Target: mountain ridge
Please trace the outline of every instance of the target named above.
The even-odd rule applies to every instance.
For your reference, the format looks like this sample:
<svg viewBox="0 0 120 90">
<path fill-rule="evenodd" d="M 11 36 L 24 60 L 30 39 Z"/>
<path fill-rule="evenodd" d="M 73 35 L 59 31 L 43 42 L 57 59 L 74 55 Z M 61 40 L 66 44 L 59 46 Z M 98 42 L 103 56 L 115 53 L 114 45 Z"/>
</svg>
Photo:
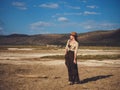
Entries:
<svg viewBox="0 0 120 90">
<path fill-rule="evenodd" d="M 68 38 L 69 40 L 69 34 L 39 34 L 35 35 L 19 34 L 12 34 L 10 35 L 0 35 L 0 45 L 65 45 L 67 40 Z M 120 46 L 120 29 L 116 29 L 118 30 L 111 30 L 107 31 L 103 30 L 105 31 L 102 30 L 89 32 L 83 33 L 78 33 L 78 40 L 80 45 L 89 46 Z"/>
</svg>

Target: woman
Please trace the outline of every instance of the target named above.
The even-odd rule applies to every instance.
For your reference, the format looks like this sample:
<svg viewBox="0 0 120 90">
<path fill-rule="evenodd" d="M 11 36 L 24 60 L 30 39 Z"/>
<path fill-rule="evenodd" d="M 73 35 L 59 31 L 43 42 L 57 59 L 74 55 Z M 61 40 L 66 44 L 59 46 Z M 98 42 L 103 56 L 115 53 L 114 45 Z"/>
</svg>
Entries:
<svg viewBox="0 0 120 90">
<path fill-rule="evenodd" d="M 68 71 L 69 83 L 71 85 L 75 84 L 79 84 L 80 83 L 78 71 L 77 62 L 77 54 L 79 43 L 78 45 L 77 37 L 77 33 L 76 32 L 72 32 L 70 35 L 70 38 L 67 42 L 65 50 L 65 63 L 67 67 Z"/>
</svg>

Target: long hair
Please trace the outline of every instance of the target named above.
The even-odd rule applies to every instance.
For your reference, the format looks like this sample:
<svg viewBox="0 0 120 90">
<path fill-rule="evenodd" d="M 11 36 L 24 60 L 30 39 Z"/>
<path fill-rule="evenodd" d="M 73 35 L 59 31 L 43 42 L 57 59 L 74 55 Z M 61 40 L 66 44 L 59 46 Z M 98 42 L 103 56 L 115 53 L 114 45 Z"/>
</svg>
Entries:
<svg viewBox="0 0 120 90">
<path fill-rule="evenodd" d="M 77 36 L 74 36 L 75 39 L 78 43 L 78 39 Z"/>
</svg>

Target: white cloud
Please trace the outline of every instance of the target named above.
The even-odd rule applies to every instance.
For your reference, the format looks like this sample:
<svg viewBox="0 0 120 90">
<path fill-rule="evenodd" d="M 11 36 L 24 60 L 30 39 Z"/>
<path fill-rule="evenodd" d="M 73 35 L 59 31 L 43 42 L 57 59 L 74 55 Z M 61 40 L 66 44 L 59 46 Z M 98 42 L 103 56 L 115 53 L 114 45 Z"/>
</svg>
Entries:
<svg viewBox="0 0 120 90">
<path fill-rule="evenodd" d="M 100 13 L 96 12 L 84 11 L 85 12 L 81 12 L 73 13 L 75 12 L 67 13 L 57 13 L 51 17 L 55 18 L 53 17 L 64 16 L 68 16 L 72 15 L 76 16 L 85 15 L 100 15 Z"/>
<path fill-rule="evenodd" d="M 58 21 L 63 22 L 65 22 L 70 21 L 65 17 L 60 17 L 59 16 Z"/>
<path fill-rule="evenodd" d="M 59 16 L 66 16 L 75 15 L 76 16 L 77 15 L 78 16 L 83 14 L 80 12 L 78 13 L 65 13 L 61 14 L 63 13 L 59 14 L 61 13 L 57 13 L 51 17 L 54 17 L 52 18 Z"/>
<path fill-rule="evenodd" d="M 84 11 L 84 15 L 99 15 L 100 13 L 87 11 Z"/>
<path fill-rule="evenodd" d="M 106 29 L 115 29 L 120 28 L 120 24 L 114 23 L 101 23 L 100 26 Z"/>
<path fill-rule="evenodd" d="M 1 19 L 0 21 L 0 35 L 3 34 L 5 28 L 4 27 L 5 24 L 4 23 Z"/>
<path fill-rule="evenodd" d="M 0 31 L 3 31 L 3 27 L 0 27 Z"/>
<path fill-rule="evenodd" d="M 97 6 L 93 5 L 89 5 L 85 7 L 93 9 L 95 8 L 99 8 Z"/>
<path fill-rule="evenodd" d="M 16 6 L 21 7 L 25 5 L 25 3 L 21 2 L 13 2 L 12 5 Z"/>
<path fill-rule="evenodd" d="M 55 9 L 59 7 L 60 6 L 56 3 L 50 3 L 46 4 L 42 4 L 38 6 L 40 7 L 45 8 L 50 8 Z"/>
<path fill-rule="evenodd" d="M 64 15 L 82 15 L 81 11 L 80 13 L 64 13 Z"/>
<path fill-rule="evenodd" d="M 120 24 L 115 23 L 103 22 L 98 22 L 92 21 L 89 21 L 82 23 L 79 25 L 85 29 L 90 30 L 110 30 L 120 28 Z"/>
<path fill-rule="evenodd" d="M 87 22 L 80 22 L 82 23 L 76 22 L 72 22 L 61 24 L 61 26 L 68 27 L 74 27 L 74 26 L 78 28 L 82 28 L 86 30 L 114 30 L 120 28 L 120 24 L 115 23 L 103 22 L 89 21 L 85 21 Z"/>
<path fill-rule="evenodd" d="M 76 6 L 69 6 L 67 5 L 68 8 L 73 9 L 80 9 L 80 7 Z"/>
<path fill-rule="evenodd" d="M 23 2 L 12 2 L 12 5 L 22 10 L 26 10 L 27 8 L 25 3 Z"/>
<path fill-rule="evenodd" d="M 30 28 L 33 30 L 42 30 L 46 27 L 52 26 L 54 24 L 47 22 L 40 21 L 30 24 Z"/>
<path fill-rule="evenodd" d="M 84 28 L 88 30 L 91 29 L 93 29 L 93 26 L 91 25 L 85 25 Z"/>
</svg>

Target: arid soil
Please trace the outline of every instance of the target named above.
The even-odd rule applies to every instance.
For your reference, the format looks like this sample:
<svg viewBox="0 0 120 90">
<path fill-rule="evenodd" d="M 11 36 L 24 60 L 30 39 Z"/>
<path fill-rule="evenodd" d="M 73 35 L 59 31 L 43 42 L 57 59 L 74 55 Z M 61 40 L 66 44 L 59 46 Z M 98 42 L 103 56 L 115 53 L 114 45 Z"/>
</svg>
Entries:
<svg viewBox="0 0 120 90">
<path fill-rule="evenodd" d="M 67 69 L 64 63 L 64 60 L 57 60 L 45 59 L 41 59 L 40 57 L 49 55 L 53 55 L 64 54 L 64 50 L 42 51 L 42 50 L 38 52 L 39 51 L 28 51 L 22 50 L 24 51 L 10 50 L 0 51 L 0 90 L 120 90 L 120 60 L 104 60 L 100 61 L 96 60 L 86 60 L 84 61 L 78 60 L 78 64 L 79 74 L 81 80 L 81 84 L 77 84 L 71 85 L 68 84 L 68 76 Z M 86 50 L 82 51 L 81 49 L 78 54 L 86 55 L 103 54 L 117 54 L 120 52 L 116 50 L 111 51 L 97 50 Z"/>
</svg>

